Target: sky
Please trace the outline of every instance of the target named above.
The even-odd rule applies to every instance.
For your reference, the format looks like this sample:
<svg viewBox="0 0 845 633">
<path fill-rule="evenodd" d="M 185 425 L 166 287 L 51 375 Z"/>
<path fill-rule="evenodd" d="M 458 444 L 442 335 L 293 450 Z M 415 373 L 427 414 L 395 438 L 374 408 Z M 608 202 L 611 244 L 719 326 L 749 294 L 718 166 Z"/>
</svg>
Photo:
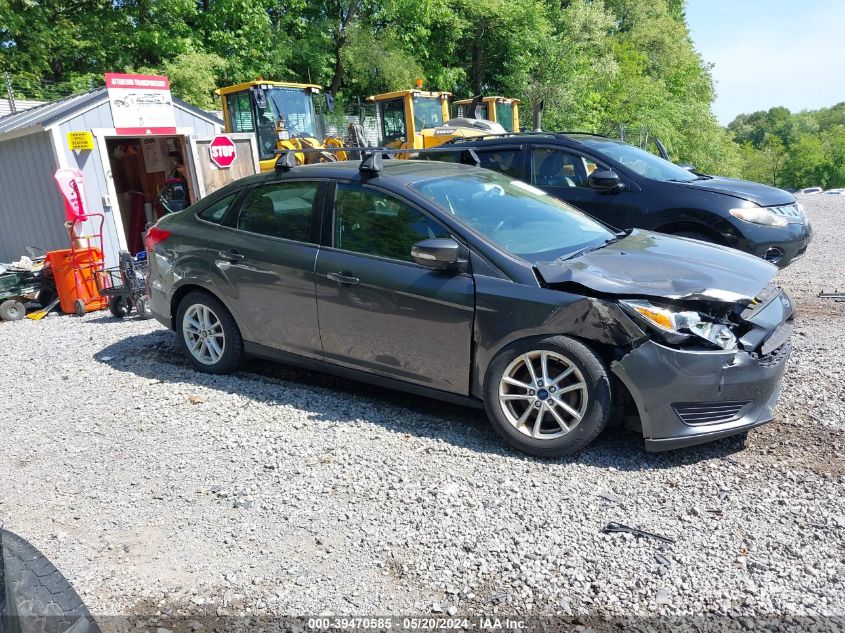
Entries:
<svg viewBox="0 0 845 633">
<path fill-rule="evenodd" d="M 686 16 L 696 48 L 706 62 L 713 64 L 712 72 L 717 94 L 713 109 L 720 123 L 727 124 L 738 114 L 784 106 L 794 111 L 830 106 L 845 101 L 845 0 L 687 0 Z"/>
</svg>

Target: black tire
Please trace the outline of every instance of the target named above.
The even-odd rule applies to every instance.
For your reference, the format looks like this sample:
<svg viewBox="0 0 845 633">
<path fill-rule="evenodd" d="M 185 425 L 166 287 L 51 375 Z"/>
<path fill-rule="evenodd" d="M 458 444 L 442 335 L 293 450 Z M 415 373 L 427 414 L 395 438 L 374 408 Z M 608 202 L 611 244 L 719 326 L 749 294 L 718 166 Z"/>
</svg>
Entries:
<svg viewBox="0 0 845 633">
<path fill-rule="evenodd" d="M 76 592 L 66 579 L 40 551 L 13 533 L 0 529 L 0 620 L 0 630 L 4 633 L 65 633 L 72 629 L 73 633 L 100 633 L 100 629 Z"/>
<path fill-rule="evenodd" d="M 26 315 L 26 307 L 24 303 L 16 299 L 8 299 L 0 304 L 0 318 L 4 321 L 15 321 L 23 319 Z"/>
<path fill-rule="evenodd" d="M 227 374 L 235 372 L 242 366 L 245 356 L 242 336 L 235 320 L 231 314 L 221 301 L 209 293 L 201 291 L 191 291 L 181 301 L 177 309 L 175 326 L 180 347 L 188 360 L 198 371 L 215 374 Z M 210 309 L 217 318 L 222 328 L 224 339 L 223 351 L 221 357 L 215 363 L 204 363 L 197 359 L 189 349 L 183 329 L 183 323 L 186 312 L 193 306 L 204 306 Z"/>
<path fill-rule="evenodd" d="M 489 365 L 485 378 L 484 391 L 484 404 L 488 417 L 497 433 L 514 448 L 531 455 L 542 457 L 553 457 L 572 454 L 584 448 L 598 436 L 607 424 L 611 413 L 612 391 L 607 369 L 603 361 L 585 345 L 573 339 L 563 336 L 551 336 L 540 339 L 530 339 L 517 342 L 502 350 Z M 586 395 L 584 406 L 583 416 L 568 432 L 555 438 L 534 438 L 518 430 L 509 419 L 499 399 L 500 383 L 506 370 L 522 355 L 542 351 L 553 352 L 568 361 L 580 374 L 586 386 Z M 545 391 L 549 402 L 553 399 L 544 388 L 537 392 L 539 400 L 541 391 Z M 552 422 L 551 413 L 547 419 L 544 413 L 544 418 Z"/>
<path fill-rule="evenodd" d="M 143 319 L 146 320 L 153 318 L 153 314 L 146 296 L 143 296 L 138 298 L 135 306 L 139 316 Z"/>
<path fill-rule="evenodd" d="M 86 305 L 84 301 L 80 299 L 76 299 L 74 303 L 74 307 L 76 316 L 81 317 L 85 315 L 86 311 Z"/>
<path fill-rule="evenodd" d="M 109 309 L 112 315 L 116 318 L 121 319 L 127 316 L 131 312 L 132 308 L 131 300 L 127 297 L 117 295 L 110 298 L 109 303 Z"/>
</svg>

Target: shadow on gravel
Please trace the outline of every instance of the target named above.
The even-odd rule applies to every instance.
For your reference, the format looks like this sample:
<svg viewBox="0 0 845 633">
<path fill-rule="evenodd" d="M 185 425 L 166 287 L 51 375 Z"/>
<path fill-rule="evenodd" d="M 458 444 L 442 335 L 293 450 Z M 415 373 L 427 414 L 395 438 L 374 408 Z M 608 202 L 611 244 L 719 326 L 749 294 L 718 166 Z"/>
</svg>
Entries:
<svg viewBox="0 0 845 633">
<path fill-rule="evenodd" d="M 180 351 L 174 334 L 166 329 L 147 334 L 131 336 L 106 347 L 94 355 L 95 359 L 119 371 L 128 372 L 163 383 L 172 382 L 189 383 L 206 388 L 239 395 L 265 404 L 287 404 L 311 412 L 313 417 L 341 423 L 362 420 L 377 424 L 396 432 L 437 439 L 478 452 L 499 455 L 530 462 L 573 463 L 629 471 L 669 468 L 714 459 L 726 459 L 744 447 L 744 439 L 729 438 L 697 447 L 663 453 L 646 453 L 640 436 L 622 429 L 607 429 L 590 446 L 576 456 L 548 459 L 526 456 L 504 445 L 490 426 L 483 411 L 442 402 L 320 373 L 252 358 L 240 372 L 227 376 L 204 374 L 193 369 Z M 368 415 L 372 411 L 382 410 L 385 405 L 404 410 L 408 415 Z M 331 390 L 335 398 L 322 398 L 318 390 Z M 270 389 L 267 385 L 279 385 L 279 390 Z"/>
</svg>

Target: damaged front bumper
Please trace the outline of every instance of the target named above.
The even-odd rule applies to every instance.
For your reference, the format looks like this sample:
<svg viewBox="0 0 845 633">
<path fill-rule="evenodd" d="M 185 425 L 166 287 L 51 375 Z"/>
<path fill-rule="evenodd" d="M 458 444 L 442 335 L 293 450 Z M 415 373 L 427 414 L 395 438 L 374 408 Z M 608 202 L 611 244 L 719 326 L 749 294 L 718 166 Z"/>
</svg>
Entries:
<svg viewBox="0 0 845 633">
<path fill-rule="evenodd" d="M 725 351 L 710 351 L 675 349 L 649 340 L 612 365 L 612 370 L 627 387 L 639 410 L 646 450 L 659 451 L 691 446 L 742 432 L 771 421 L 780 391 L 780 382 L 792 347 L 788 341 L 768 355 L 760 357 L 741 350 Z"/>
</svg>

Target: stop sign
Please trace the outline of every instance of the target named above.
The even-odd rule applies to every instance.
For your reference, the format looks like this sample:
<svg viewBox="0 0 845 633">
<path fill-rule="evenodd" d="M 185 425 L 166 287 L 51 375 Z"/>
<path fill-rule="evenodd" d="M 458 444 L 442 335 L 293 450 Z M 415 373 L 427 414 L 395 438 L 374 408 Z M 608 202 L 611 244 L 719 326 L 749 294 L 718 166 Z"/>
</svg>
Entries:
<svg viewBox="0 0 845 633">
<path fill-rule="evenodd" d="M 236 147 L 233 141 L 225 135 L 221 135 L 213 138 L 209 146 L 210 157 L 212 162 L 216 164 L 219 168 L 228 168 L 233 164 L 236 158 Z"/>
</svg>

